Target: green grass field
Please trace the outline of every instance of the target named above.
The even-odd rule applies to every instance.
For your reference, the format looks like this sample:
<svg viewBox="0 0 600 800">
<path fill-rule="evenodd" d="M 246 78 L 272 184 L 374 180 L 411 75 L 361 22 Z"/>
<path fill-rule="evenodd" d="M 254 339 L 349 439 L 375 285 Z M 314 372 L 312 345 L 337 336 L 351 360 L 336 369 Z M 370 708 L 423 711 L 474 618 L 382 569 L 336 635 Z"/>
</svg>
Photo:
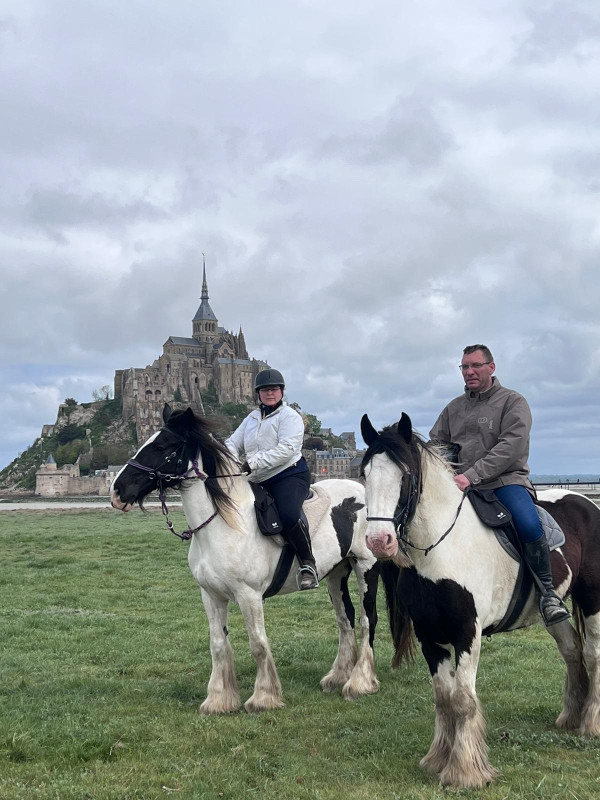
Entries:
<svg viewBox="0 0 600 800">
<path fill-rule="evenodd" d="M 269 600 L 266 604 L 267 629 L 286 698 L 285 709 L 253 716 L 242 712 L 226 717 L 203 717 L 198 712 L 210 671 L 207 625 L 199 592 L 187 568 L 187 547 L 167 533 L 160 512 L 122 514 L 98 511 L 0 514 L 1 681 L 0 800 L 40 798 L 70 800 L 259 798 L 369 800 L 463 796 L 491 798 L 558 798 L 587 800 L 600 794 L 600 742 L 559 732 L 552 725 L 559 711 L 564 672 L 552 638 L 540 628 L 503 635 L 484 643 L 477 688 L 486 713 L 492 763 L 503 771 L 496 783 L 479 792 L 444 790 L 417 765 L 433 737 L 433 708 L 429 676 L 421 655 L 414 666 L 391 671 L 391 646 L 382 596 L 376 653 L 381 692 L 349 704 L 338 694 L 323 695 L 318 684 L 336 655 L 337 632 L 326 589 Z M 240 614 L 234 606 L 229 625 L 243 701 L 251 694 L 255 672 Z M 174 515 L 182 528 L 181 512 Z"/>
</svg>

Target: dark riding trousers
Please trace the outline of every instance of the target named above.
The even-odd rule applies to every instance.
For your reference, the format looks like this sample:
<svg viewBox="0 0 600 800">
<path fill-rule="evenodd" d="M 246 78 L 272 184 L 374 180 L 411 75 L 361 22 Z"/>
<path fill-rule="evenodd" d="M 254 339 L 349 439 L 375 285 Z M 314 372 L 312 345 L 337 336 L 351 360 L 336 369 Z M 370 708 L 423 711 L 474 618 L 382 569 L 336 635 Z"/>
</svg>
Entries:
<svg viewBox="0 0 600 800">
<path fill-rule="evenodd" d="M 308 496 L 310 488 L 310 471 L 303 456 L 296 464 L 267 480 L 260 482 L 273 496 L 284 530 L 290 530 L 299 521 L 303 503 Z"/>
</svg>

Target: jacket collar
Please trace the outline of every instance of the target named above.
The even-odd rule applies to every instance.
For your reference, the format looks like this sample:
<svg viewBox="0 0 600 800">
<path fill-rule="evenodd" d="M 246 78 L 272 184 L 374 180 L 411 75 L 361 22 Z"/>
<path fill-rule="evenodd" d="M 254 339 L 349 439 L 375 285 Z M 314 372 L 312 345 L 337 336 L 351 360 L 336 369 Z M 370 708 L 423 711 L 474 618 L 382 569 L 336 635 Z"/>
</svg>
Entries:
<svg viewBox="0 0 600 800">
<path fill-rule="evenodd" d="M 281 401 L 281 403 L 269 414 L 262 418 L 262 411 L 260 406 L 252 411 L 251 414 L 255 416 L 259 419 L 269 419 L 281 412 L 283 408 L 288 405 L 285 401 Z"/>
<path fill-rule="evenodd" d="M 486 400 L 494 394 L 501 388 L 501 384 L 496 376 L 492 376 L 492 384 L 490 388 L 484 392 L 475 392 L 468 389 L 468 387 L 465 387 L 464 391 L 467 398 L 471 400 L 484 401 Z"/>
<path fill-rule="evenodd" d="M 274 406 L 267 406 L 260 402 L 259 409 L 261 413 L 261 417 L 264 419 L 271 416 L 279 411 L 279 410 L 283 405 L 283 398 Z"/>
</svg>

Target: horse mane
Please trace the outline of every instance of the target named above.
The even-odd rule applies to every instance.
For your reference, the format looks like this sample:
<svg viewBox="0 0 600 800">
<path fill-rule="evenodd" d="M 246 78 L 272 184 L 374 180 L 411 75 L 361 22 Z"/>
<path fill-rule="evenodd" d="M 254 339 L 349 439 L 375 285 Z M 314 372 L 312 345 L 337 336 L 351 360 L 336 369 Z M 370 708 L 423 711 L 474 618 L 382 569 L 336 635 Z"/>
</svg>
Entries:
<svg viewBox="0 0 600 800">
<path fill-rule="evenodd" d="M 239 466 L 231 453 L 221 439 L 217 437 L 215 424 L 207 419 L 189 410 L 175 410 L 169 418 L 164 428 L 173 430 L 179 434 L 185 433 L 187 442 L 185 450 L 185 457 L 192 462 L 200 451 L 204 471 L 209 476 L 205 482 L 206 488 L 220 516 L 233 527 L 237 527 L 232 518 L 237 515 L 237 508 L 235 503 L 232 499 L 214 478 L 220 474 L 224 475 L 239 470 Z M 180 490 L 184 491 L 190 487 L 189 481 L 187 487 L 185 482 L 180 481 Z"/>
<path fill-rule="evenodd" d="M 413 475 L 421 490 L 424 476 L 426 462 L 429 458 L 434 460 L 448 472 L 453 475 L 453 470 L 446 457 L 444 448 L 431 441 L 427 441 L 418 433 L 412 429 L 409 443 L 399 432 L 397 422 L 383 428 L 376 438 L 368 447 L 362 460 L 360 474 L 364 478 L 364 469 L 376 454 L 386 454 L 405 476 Z"/>
</svg>

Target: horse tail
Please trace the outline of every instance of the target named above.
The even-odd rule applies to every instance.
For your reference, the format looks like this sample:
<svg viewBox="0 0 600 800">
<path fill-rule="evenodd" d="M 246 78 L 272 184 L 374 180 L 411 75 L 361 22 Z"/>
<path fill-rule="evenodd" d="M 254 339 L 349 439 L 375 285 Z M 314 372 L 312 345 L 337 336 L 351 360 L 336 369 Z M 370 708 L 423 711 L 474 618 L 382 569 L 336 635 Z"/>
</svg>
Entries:
<svg viewBox="0 0 600 800">
<path fill-rule="evenodd" d="M 385 591 L 390 629 L 395 650 L 392 665 L 393 669 L 399 667 L 403 661 L 410 663 L 414 662 L 416 650 L 416 641 L 411 618 L 399 588 L 399 584 L 401 580 L 402 570 L 394 562 L 386 561 L 381 563 L 381 575 Z"/>
</svg>

